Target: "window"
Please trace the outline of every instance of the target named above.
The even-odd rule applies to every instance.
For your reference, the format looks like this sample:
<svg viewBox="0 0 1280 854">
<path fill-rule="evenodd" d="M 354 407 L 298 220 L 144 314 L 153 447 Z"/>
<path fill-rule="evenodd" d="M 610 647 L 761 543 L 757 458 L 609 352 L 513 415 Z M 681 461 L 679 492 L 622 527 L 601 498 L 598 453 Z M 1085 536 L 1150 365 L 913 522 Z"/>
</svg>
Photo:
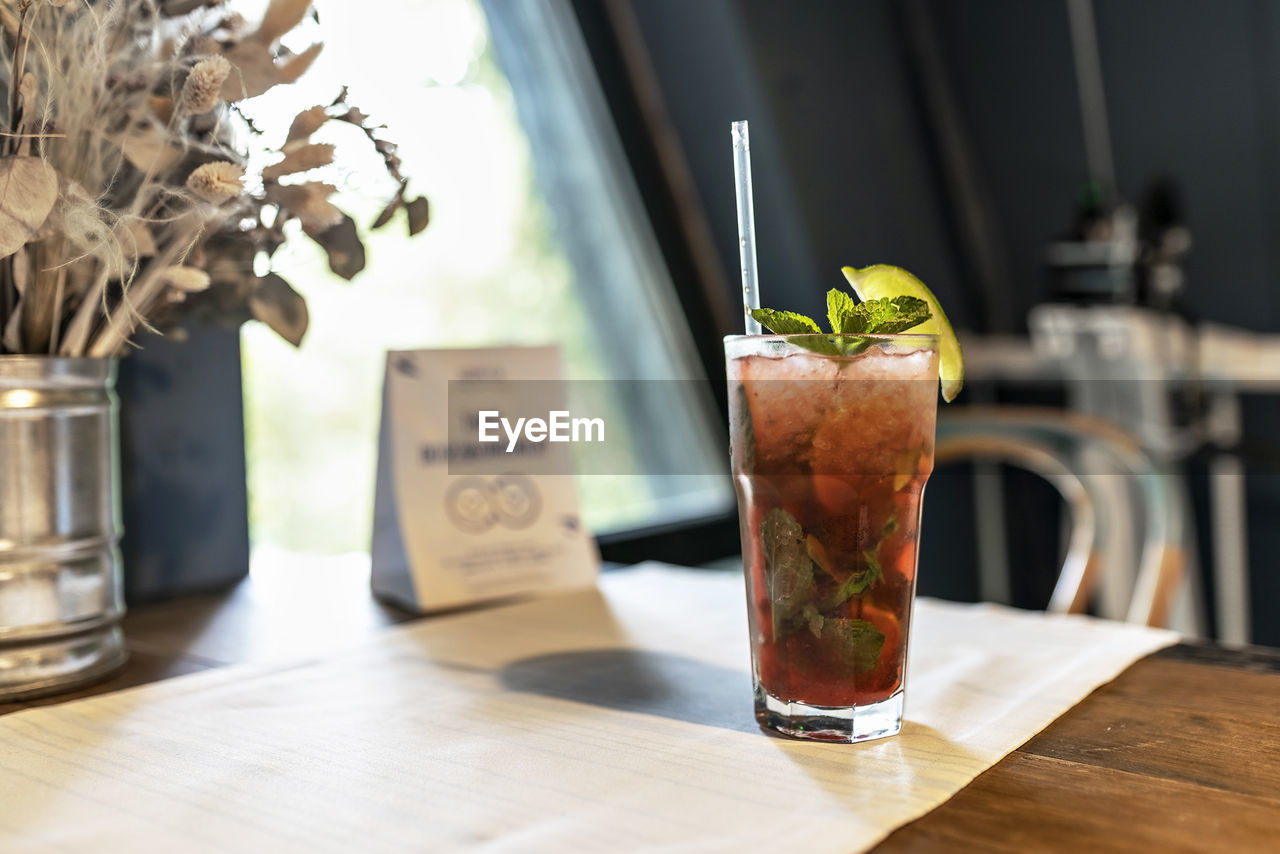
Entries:
<svg viewBox="0 0 1280 854">
<path fill-rule="evenodd" d="M 369 265 L 352 284 L 332 276 L 321 253 L 305 239 L 291 240 L 272 261 L 272 268 L 306 296 L 312 320 L 307 338 L 297 352 L 256 323 L 244 327 L 243 339 L 251 527 L 256 550 L 338 554 L 368 550 L 382 369 L 386 349 L 559 343 L 570 379 L 698 380 L 700 369 L 679 309 L 566 6 L 558 2 L 497 3 L 492 31 L 477 0 L 316 0 L 322 31 L 297 35 L 325 39 L 325 51 L 303 79 L 246 104 L 247 112 L 270 139 L 282 138 L 296 108 L 329 102 L 347 84 L 351 102 L 387 126 L 385 136 L 397 143 L 412 189 L 430 196 L 433 221 L 424 233 L 410 240 L 397 224 L 365 234 Z M 610 422 L 630 426 L 634 474 L 595 474 L 578 478 L 586 522 L 597 534 L 728 512 L 733 498 L 725 476 L 654 474 L 707 468 L 705 459 L 724 459 L 704 383 L 651 383 L 670 399 L 659 406 L 614 394 Z M 339 163 L 320 178 L 340 186 L 337 202 L 363 227 L 372 221 L 391 189 L 379 161 L 356 129 L 332 123 L 320 132 L 339 145 Z M 262 3 L 239 4 L 250 19 Z M 679 455 L 705 462 L 682 468 Z"/>
</svg>

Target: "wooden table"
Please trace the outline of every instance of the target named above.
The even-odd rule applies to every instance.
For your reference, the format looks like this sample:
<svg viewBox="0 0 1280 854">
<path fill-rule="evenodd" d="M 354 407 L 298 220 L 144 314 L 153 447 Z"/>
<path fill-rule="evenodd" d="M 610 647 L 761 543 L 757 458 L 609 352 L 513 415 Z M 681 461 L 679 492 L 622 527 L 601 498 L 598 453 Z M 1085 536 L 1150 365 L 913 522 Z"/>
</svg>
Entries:
<svg viewBox="0 0 1280 854">
<path fill-rule="evenodd" d="M 1280 835 L 1280 650 L 1233 651 L 1184 643 L 1141 660 L 1004 759 L 935 811 L 893 833 L 875 851 L 1029 851 L 1033 850 L 1228 851 L 1273 851 Z M 96 694 L 232 663 L 272 661 L 339 648 L 412 615 L 372 601 L 360 566 L 322 565 L 259 575 L 228 592 L 135 609 L 125 621 L 131 661 L 115 678 L 70 697 Z M 64 697 L 0 706 L 0 713 L 70 699 Z"/>
</svg>

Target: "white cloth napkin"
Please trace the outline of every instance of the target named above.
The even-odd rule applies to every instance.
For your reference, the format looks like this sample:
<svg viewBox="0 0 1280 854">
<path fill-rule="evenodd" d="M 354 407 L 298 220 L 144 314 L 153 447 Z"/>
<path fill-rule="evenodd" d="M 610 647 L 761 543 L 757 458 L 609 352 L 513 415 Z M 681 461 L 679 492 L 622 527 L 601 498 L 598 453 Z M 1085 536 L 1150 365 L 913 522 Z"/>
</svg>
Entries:
<svg viewBox="0 0 1280 854">
<path fill-rule="evenodd" d="M 910 649 L 906 723 L 899 737 L 856 745 L 809 743 L 765 736 L 752 720 L 743 585 L 740 576 L 649 566 L 604 576 L 600 592 L 577 593 L 415 623 L 325 659 L 266 667 L 232 667 L 0 718 L 0 850 L 374 852 L 476 850 L 489 852 L 764 851 L 848 852 L 868 848 L 897 827 L 931 810 L 1134 660 L 1177 640 L 1176 634 L 1076 617 L 1050 617 L 1003 608 L 919 601 Z"/>
</svg>

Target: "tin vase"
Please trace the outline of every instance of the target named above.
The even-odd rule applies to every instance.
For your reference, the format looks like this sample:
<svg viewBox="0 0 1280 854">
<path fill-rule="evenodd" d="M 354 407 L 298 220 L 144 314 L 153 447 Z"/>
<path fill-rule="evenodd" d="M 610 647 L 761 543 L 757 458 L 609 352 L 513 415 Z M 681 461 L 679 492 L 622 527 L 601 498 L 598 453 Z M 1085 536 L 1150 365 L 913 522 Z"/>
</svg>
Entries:
<svg viewBox="0 0 1280 854">
<path fill-rule="evenodd" d="M 0 357 L 0 702 L 59 692 L 102 678 L 124 664 L 126 656 L 120 624 L 124 609 L 122 595 L 118 404 L 114 389 L 116 366 L 115 360 L 12 355 Z"/>
</svg>

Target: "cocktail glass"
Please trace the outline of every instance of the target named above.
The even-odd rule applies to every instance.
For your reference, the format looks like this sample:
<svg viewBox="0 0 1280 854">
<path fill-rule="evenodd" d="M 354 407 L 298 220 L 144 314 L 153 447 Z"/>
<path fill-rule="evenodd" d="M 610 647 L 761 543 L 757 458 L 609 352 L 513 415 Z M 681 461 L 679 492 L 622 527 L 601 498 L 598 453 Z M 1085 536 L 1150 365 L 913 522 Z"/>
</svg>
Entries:
<svg viewBox="0 0 1280 854">
<path fill-rule="evenodd" d="M 762 726 L 796 737 L 849 742 L 893 735 L 900 731 L 905 697 L 905 666 L 915 587 L 922 492 L 933 465 L 938 378 L 938 345 L 934 335 L 732 335 L 724 340 L 729 391 L 732 466 L 738 497 L 747 592 L 756 717 Z"/>
</svg>

